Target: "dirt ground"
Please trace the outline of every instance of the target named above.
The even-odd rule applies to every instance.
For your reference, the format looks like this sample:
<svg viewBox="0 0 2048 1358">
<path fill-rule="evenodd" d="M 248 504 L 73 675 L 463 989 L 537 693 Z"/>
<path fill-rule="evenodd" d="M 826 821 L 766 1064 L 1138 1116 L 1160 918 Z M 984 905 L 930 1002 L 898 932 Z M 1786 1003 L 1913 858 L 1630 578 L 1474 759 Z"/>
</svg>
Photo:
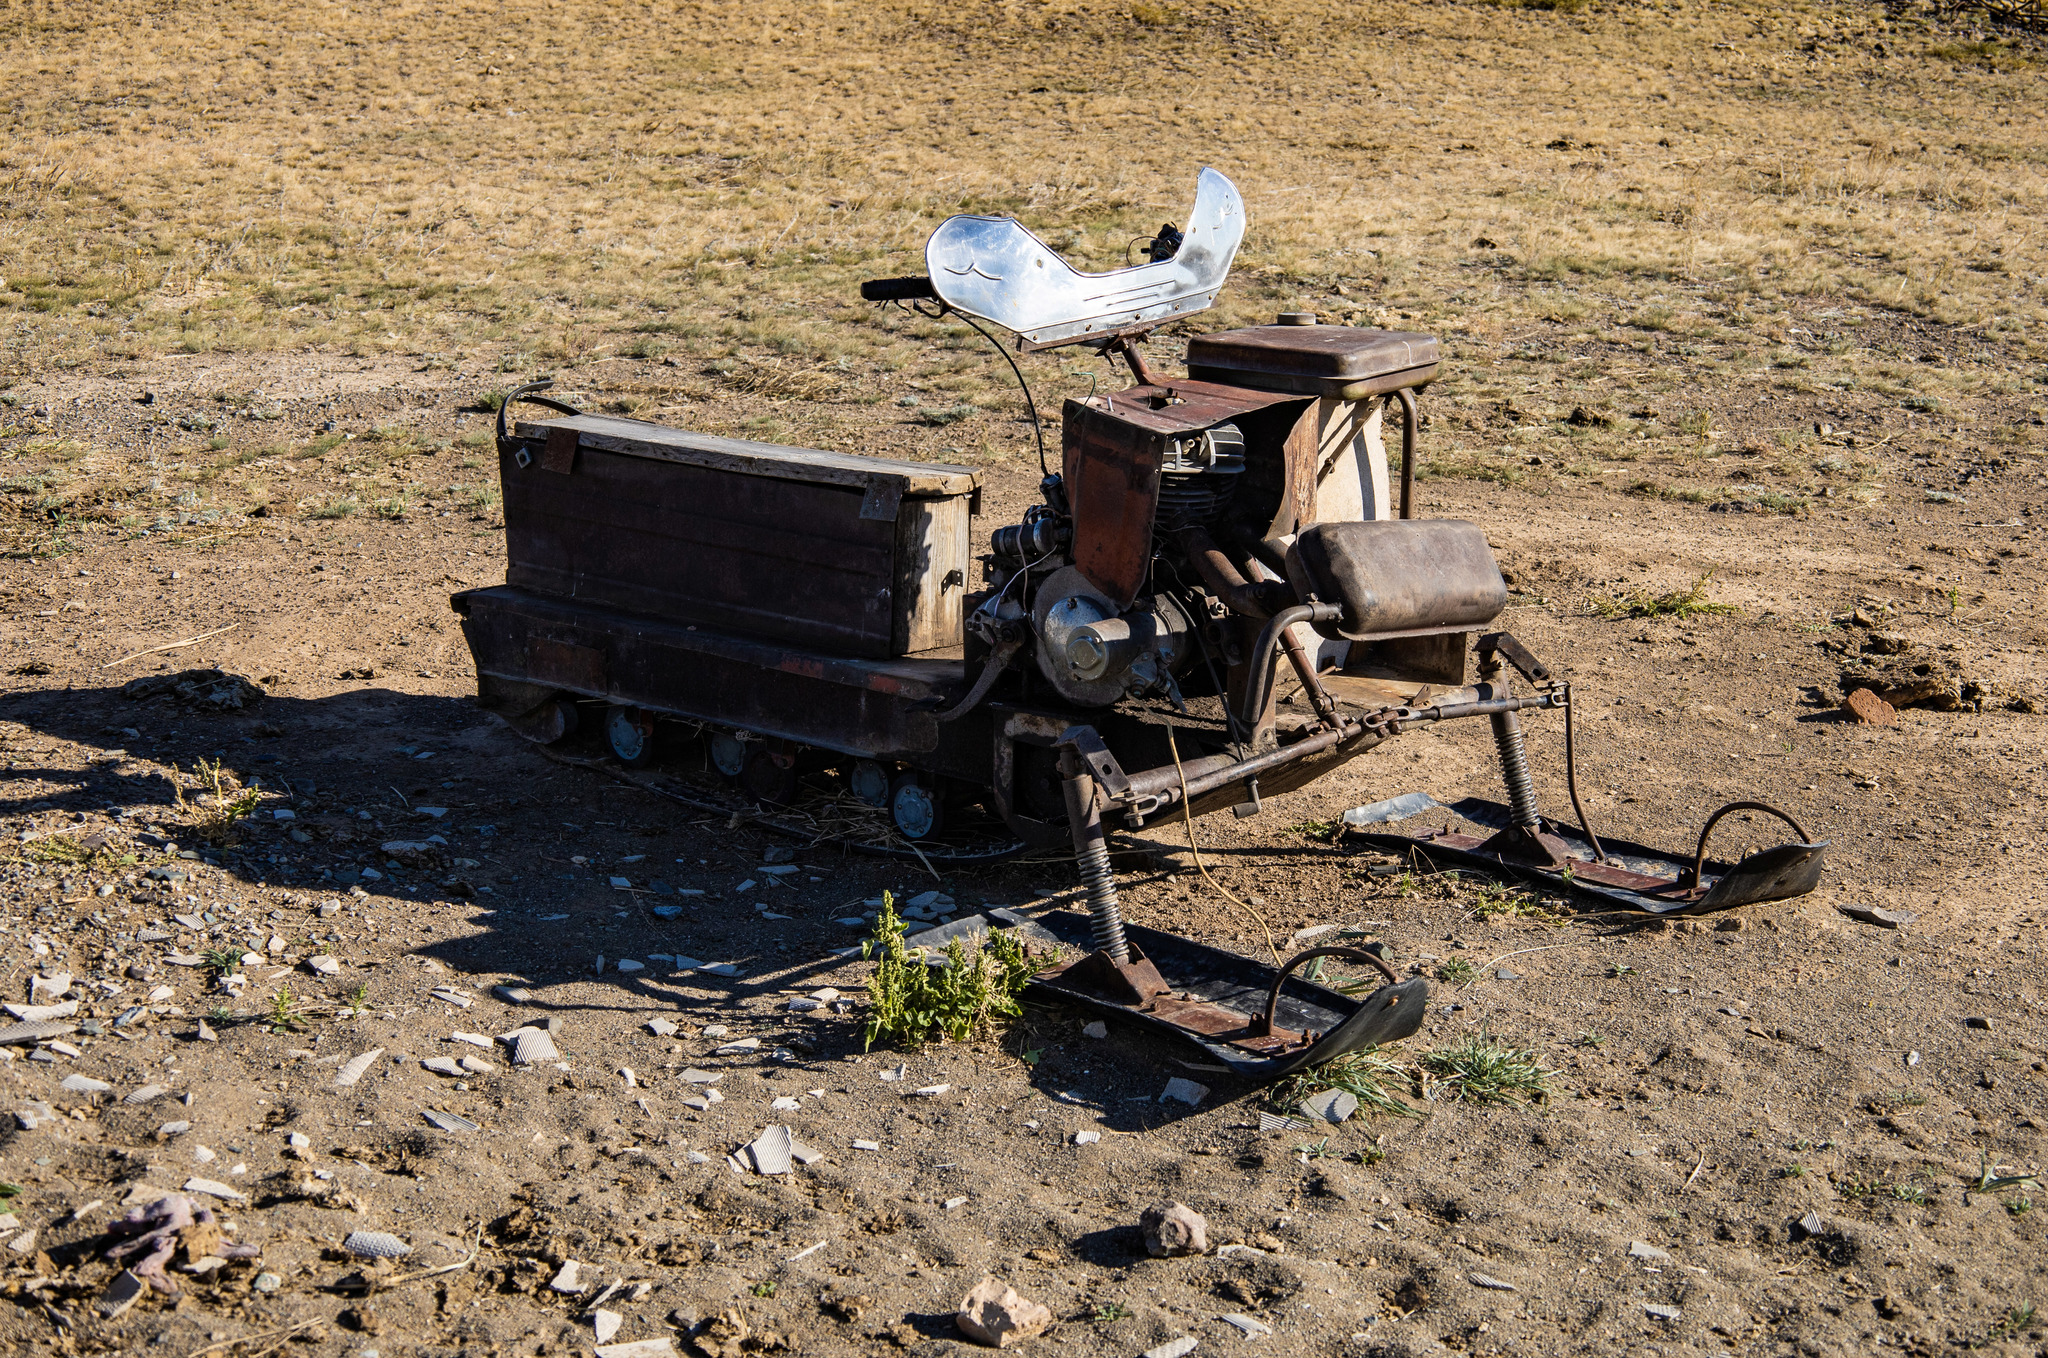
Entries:
<svg viewBox="0 0 2048 1358">
<path fill-rule="evenodd" d="M 1131 1357 L 1191 1336 L 1198 1354 L 2048 1354 L 2043 930 L 2048 452 L 2038 37 L 1902 6 L 1047 3 L 598 7 L 565 0 L 474 9 L 426 7 L 0 9 L 0 959 L 0 1001 L 43 1004 L 30 978 L 71 975 L 72 1031 L 0 1047 L 0 1352 L 396 1358 L 590 1353 L 605 1309 L 621 1343 L 674 1336 L 678 1353 L 967 1352 L 953 1309 L 988 1274 L 1054 1313 L 1027 1351 Z M 548 757 L 481 710 L 449 593 L 503 579 L 490 400 L 534 375 L 589 407 L 747 437 L 974 465 L 989 483 L 980 533 L 1017 519 L 1038 477 L 1007 370 L 963 327 L 859 306 L 854 280 L 915 270 L 919 241 L 949 211 L 1014 212 L 1094 270 L 1179 212 L 1202 162 L 1243 187 L 1253 230 L 1209 328 L 1293 310 L 1444 335 L 1445 375 L 1424 397 L 1421 512 L 1481 522 L 1512 581 L 1506 626 L 1578 686 L 1580 786 L 1597 829 L 1679 851 L 1724 801 L 1769 800 L 1832 845 L 1819 891 L 1688 928 L 1405 866 L 1331 830 L 1343 809 L 1402 793 L 1499 795 L 1484 730 L 1415 731 L 1249 819 L 1198 822 L 1204 858 L 1249 914 L 1200 879 L 1175 825 L 1151 826 L 1120 876 L 1128 917 L 1261 958 L 1320 925 L 1357 927 L 1434 981 L 1429 1018 L 1399 1062 L 1482 1035 L 1541 1059 L 1542 1097 L 1492 1105 L 1402 1081 L 1404 1115 L 1262 1131 L 1272 1093 L 1199 1068 L 1198 1052 L 1055 1008 L 968 1043 L 863 1051 L 865 901 L 943 891 L 957 911 L 1070 909 L 1074 869 L 1052 855 L 942 872 L 771 833 Z M 110 1222 L 199 1178 L 229 1240 L 258 1248 L 105 1317 Z M 1171 1199 L 1206 1215 L 1213 1254 L 1148 1258 L 1138 1215 Z M 1848 673 L 1919 687 L 1892 727 L 1857 724 L 1837 706 Z M 783 1176 L 736 1173 L 725 1157 L 776 1124 L 823 1155 Z M 200 667 L 242 677 L 225 709 L 123 686 Z M 1044 410 L 1105 376 L 1064 350 L 1024 360 Z M 1541 801 L 1567 813 L 1557 719 L 1529 719 Z M 498 1035 L 550 1023 L 560 1060 L 513 1068 Z M 412 1253 L 374 1267 L 342 1248 L 352 1231 L 395 1234 Z M 222 836 L 220 798 L 254 790 L 252 812 Z M 1855 921 L 1843 905 L 1912 913 L 1897 930 Z M 1173 1077 L 1210 1086 L 1196 1106 L 1161 1099 Z M 1181 328 L 1150 359 L 1177 372 Z"/>
<path fill-rule="evenodd" d="M 100 1031 L 50 1062 L 10 1048 L 8 1102 L 47 1102 L 55 1122 L 8 1133 L 0 1163 L 28 1249 L 7 1256 L 5 1339 L 19 1352 L 194 1351 L 247 1336 L 300 1353 L 582 1353 L 588 1303 L 547 1289 L 568 1258 L 654 1289 L 620 1311 L 622 1341 L 673 1333 L 737 1307 L 760 1350 L 948 1352 L 957 1300 L 989 1272 L 1054 1310 L 1049 1351 L 1130 1355 L 1186 1333 L 1206 1352 L 1846 1352 L 2040 1349 L 2029 1311 L 2044 1284 L 2036 1185 L 1976 1193 L 1984 1168 L 2025 1175 L 2043 1158 L 2042 719 L 2026 711 L 2039 673 L 2037 478 L 2031 460 L 1973 476 L 1965 498 L 1783 516 L 1539 482 L 1426 481 L 1425 510 L 1486 523 L 1515 582 L 1508 626 L 1580 684 L 1588 812 L 1612 833 L 1677 848 L 1713 804 L 1744 795 L 1779 802 L 1835 845 L 1819 892 L 1696 929 L 1552 903 L 1555 919 L 1490 912 L 1481 882 L 1370 874 L 1385 858 L 1318 830 L 1346 807 L 1407 790 L 1498 795 L 1483 731 L 1416 732 L 1247 821 L 1200 822 L 1218 876 L 1258 910 L 1250 922 L 1172 857 L 1123 877 L 1129 916 L 1253 953 L 1319 923 L 1361 925 L 1405 964 L 1471 963 L 1465 984 L 1438 983 L 1418 1052 L 1478 1031 L 1535 1051 L 1554 1074 L 1542 1102 L 1485 1108 L 1443 1099 L 1321 1132 L 1259 1131 L 1262 1091 L 1184 1067 L 1194 1053 L 1131 1031 L 1088 1040 L 1080 1014 L 1034 1008 L 1004 1040 L 863 1053 L 859 1010 L 791 1012 L 790 999 L 829 986 L 858 999 L 867 967 L 834 955 L 861 932 L 832 922 L 882 890 L 950 892 L 960 904 L 1063 908 L 1072 867 L 1048 860 L 942 874 L 786 841 L 551 761 L 476 707 L 447 592 L 499 578 L 501 533 L 491 505 L 333 519 L 244 517 L 147 534 L 82 531 L 68 554 L 8 562 L 7 828 L 5 992 L 25 1001 L 32 970 L 70 970 Z M 457 476 L 479 373 L 318 359 L 231 363 L 232 380 L 274 392 L 287 424 L 360 436 L 404 420 L 428 479 Z M 102 1321 L 104 1227 L 125 1201 L 201 1176 L 247 1194 L 221 1210 L 260 1255 Z M 1954 660 L 1985 692 L 1960 711 L 1906 709 L 1893 730 L 1856 725 L 1836 710 L 1841 645 L 1895 632 Z M 139 422 L 203 402 L 223 366 L 188 359 L 48 382 L 32 399 L 65 402 L 100 447 L 139 443 Z M 129 679 L 204 666 L 250 677 L 266 696 L 228 712 L 121 696 Z M 1136 1242 L 1139 1210 L 1166 1198 L 1195 1206 L 1229 1254 L 1153 1261 Z M 264 796 L 230 849 L 203 841 L 194 770 L 216 760 Z M 343 1236 L 389 1230 L 415 1247 L 398 1274 L 474 1261 L 358 1299 Z M 825 1154 L 782 1180 L 734 1173 L 724 1156 L 775 1122 Z M 563 1061 L 524 1071 L 453 1039 L 553 1017 Z M 1726 616 L 1605 618 L 1585 601 L 1684 590 L 1704 573 Z M 239 996 L 170 958 L 249 948 Z M 1546 803 L 1563 809 L 1556 729 L 1538 718 L 1533 739 Z M 1028 472 L 996 469 L 991 524 L 1029 494 Z M 1855 438 L 1882 439 L 1895 416 L 1878 406 L 1836 415 Z M 1213 1086 L 1198 1108 L 1159 1102 L 1166 1080 L 1191 1074 Z M 1850 921 L 1845 902 L 1916 912 L 1897 932 Z M 693 1110 L 686 1068 L 718 1073 L 723 1102 Z M 468 1053 L 496 1067 L 455 1081 L 420 1062 Z M 737 964 L 737 977 L 672 972 L 655 954 Z M 395 866 L 382 844 L 429 838 L 428 868 Z M 875 446 L 944 437 L 876 417 Z M 358 1085 L 334 1087 L 341 1061 L 382 1049 Z M 769 887 L 763 859 L 793 847 L 798 870 Z M 459 1113 L 481 1130 L 439 1131 L 425 1111 Z M 58 1088 L 74 1072 L 111 1085 L 104 1095 Z M 1275 1332 L 1249 1338 L 1221 1315 L 1249 1315 Z"/>
</svg>

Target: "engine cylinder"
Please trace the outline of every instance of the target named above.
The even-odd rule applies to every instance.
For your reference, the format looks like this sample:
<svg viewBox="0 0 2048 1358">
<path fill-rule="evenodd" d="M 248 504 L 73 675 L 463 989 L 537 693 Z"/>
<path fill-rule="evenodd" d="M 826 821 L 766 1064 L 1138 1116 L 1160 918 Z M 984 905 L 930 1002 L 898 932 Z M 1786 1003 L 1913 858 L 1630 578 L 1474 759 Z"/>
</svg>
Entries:
<svg viewBox="0 0 2048 1358">
<path fill-rule="evenodd" d="M 1162 466 L 1156 522 L 1159 534 L 1171 534 L 1190 527 L 1213 525 L 1228 508 L 1245 465 L 1243 433 L 1233 424 L 1222 424 L 1171 445 Z"/>
</svg>

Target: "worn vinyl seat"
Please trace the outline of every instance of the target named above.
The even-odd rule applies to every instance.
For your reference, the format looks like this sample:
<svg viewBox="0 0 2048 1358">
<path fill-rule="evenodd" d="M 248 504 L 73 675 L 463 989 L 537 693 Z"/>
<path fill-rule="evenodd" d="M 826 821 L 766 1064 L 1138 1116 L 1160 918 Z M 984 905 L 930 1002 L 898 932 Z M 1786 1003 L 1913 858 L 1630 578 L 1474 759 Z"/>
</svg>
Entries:
<svg viewBox="0 0 2048 1358">
<path fill-rule="evenodd" d="M 1355 640 L 1471 630 L 1491 623 L 1506 606 L 1506 586 L 1483 531 L 1472 522 L 1452 519 L 1327 522 L 1302 531 L 1286 554 L 1288 578 L 1298 595 L 1341 605 L 1342 618 L 1319 628 L 1325 635 Z"/>
</svg>

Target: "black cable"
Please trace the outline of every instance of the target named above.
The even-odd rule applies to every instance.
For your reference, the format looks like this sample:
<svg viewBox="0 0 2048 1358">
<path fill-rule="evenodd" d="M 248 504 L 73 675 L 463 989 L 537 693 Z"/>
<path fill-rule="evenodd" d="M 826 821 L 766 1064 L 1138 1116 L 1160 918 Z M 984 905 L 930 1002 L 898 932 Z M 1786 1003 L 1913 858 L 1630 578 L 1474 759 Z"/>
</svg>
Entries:
<svg viewBox="0 0 2048 1358">
<path fill-rule="evenodd" d="M 1034 428 L 1042 477 L 1049 474 L 1046 458 L 1042 426 L 1031 391 L 1018 366 L 1005 347 L 970 317 L 958 311 L 951 311 L 951 314 L 962 320 L 988 340 L 1010 366 L 1022 390 Z"/>
</svg>

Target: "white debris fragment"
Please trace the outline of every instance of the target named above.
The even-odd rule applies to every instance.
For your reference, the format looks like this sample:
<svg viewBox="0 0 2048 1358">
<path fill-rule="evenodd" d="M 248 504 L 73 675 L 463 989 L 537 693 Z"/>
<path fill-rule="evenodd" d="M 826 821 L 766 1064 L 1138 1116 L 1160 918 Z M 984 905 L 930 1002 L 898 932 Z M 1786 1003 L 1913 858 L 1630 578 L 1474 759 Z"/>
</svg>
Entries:
<svg viewBox="0 0 2048 1358">
<path fill-rule="evenodd" d="M 1073 1137 L 1073 1144 L 1078 1146 L 1098 1143 L 1101 1139 L 1101 1133 L 1094 1129 L 1083 1129 L 1075 1133 Z"/>
<path fill-rule="evenodd" d="M 1223 1314 L 1220 1319 L 1242 1331 L 1249 1339 L 1273 1333 L 1271 1327 L 1249 1316 L 1239 1313 Z"/>
<path fill-rule="evenodd" d="M 359 1257 L 372 1258 L 398 1258 L 412 1253 L 412 1247 L 399 1237 L 390 1233 L 373 1231 L 355 1231 L 345 1238 L 343 1245 L 344 1250 Z"/>
<path fill-rule="evenodd" d="M 500 1036 L 499 1040 L 510 1047 L 512 1061 L 520 1066 L 560 1060 L 560 1054 L 546 1029 L 524 1026 Z"/>
<path fill-rule="evenodd" d="M 458 1032 L 451 1033 L 449 1040 L 487 1049 L 492 1046 L 491 1040 L 483 1034 Z"/>
<path fill-rule="evenodd" d="M 1191 1105 L 1198 1105 L 1209 1092 L 1209 1087 L 1181 1077 L 1174 1077 L 1169 1079 L 1158 1101 L 1163 1103 L 1169 1100 L 1178 1101 Z"/>
<path fill-rule="evenodd" d="M 679 1026 L 672 1021 L 664 1018 L 654 1018 L 645 1025 L 650 1032 L 656 1036 L 667 1037 L 675 1036 L 679 1031 Z"/>
<path fill-rule="evenodd" d="M 216 1181 L 195 1177 L 187 1180 L 183 1186 L 184 1191 L 202 1193 L 225 1200 L 236 1201 L 246 1201 L 246 1195 L 225 1184 Z"/>
</svg>

